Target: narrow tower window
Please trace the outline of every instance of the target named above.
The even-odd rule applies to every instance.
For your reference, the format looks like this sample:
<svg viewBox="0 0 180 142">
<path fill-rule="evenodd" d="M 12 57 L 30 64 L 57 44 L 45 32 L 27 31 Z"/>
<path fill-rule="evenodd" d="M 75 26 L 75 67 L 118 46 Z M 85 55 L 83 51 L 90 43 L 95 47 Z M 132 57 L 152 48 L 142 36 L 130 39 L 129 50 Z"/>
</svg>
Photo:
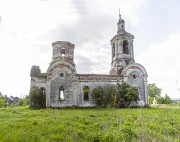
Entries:
<svg viewBox="0 0 180 142">
<path fill-rule="evenodd" d="M 123 42 L 123 54 L 129 54 L 128 45 L 128 41 L 126 40 L 124 41 Z"/>
<path fill-rule="evenodd" d="M 64 87 L 62 85 L 59 89 L 59 99 L 60 101 L 64 100 Z"/>
<path fill-rule="evenodd" d="M 63 49 L 65 48 L 61 49 L 61 55 L 64 56 L 65 54 L 65 49 Z"/>
<path fill-rule="evenodd" d="M 112 50 L 112 57 L 116 56 L 115 55 L 115 43 L 113 43 Z"/>
<path fill-rule="evenodd" d="M 89 99 L 89 87 L 87 86 L 86 85 L 83 89 L 84 97 L 84 101 L 88 101 Z"/>
</svg>

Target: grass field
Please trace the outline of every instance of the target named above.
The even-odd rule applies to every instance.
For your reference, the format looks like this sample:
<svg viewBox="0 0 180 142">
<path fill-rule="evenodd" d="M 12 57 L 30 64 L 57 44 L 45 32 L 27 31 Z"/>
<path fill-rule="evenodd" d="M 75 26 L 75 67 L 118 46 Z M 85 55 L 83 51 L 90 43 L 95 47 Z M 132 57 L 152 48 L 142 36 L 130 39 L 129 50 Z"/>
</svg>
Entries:
<svg viewBox="0 0 180 142">
<path fill-rule="evenodd" d="M 107 108 L 105 109 L 51 109 L 33 110 L 23 107 L 16 107 L 14 108 L 4 108 L 0 109 L 0 141 L 3 142 L 62 142 L 60 141 L 69 142 L 84 142 L 88 141 L 93 142 L 102 142 L 100 141 L 109 142 L 124 142 L 122 141 L 131 142 L 137 142 L 135 141 L 144 142 L 156 142 L 165 141 L 180 142 L 180 108 L 152 108 L 120 109 Z"/>
</svg>

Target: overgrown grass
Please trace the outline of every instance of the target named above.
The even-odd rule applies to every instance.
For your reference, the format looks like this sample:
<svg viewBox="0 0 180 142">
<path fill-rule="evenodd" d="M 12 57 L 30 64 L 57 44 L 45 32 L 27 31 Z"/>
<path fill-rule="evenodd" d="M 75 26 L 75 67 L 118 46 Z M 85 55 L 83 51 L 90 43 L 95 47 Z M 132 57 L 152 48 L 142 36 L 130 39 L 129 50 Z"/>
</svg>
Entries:
<svg viewBox="0 0 180 142">
<path fill-rule="evenodd" d="M 0 141 L 3 142 L 62 142 L 60 141 L 69 142 L 84 142 L 88 141 L 93 142 L 102 142 L 100 141 L 109 142 L 135 142 L 139 141 L 146 142 L 165 141 L 179 142 L 180 138 L 180 109 L 176 108 L 172 109 L 166 108 L 150 108 L 142 109 L 144 108 L 128 109 L 115 109 L 111 108 L 101 109 L 51 109 L 33 110 L 23 107 L 17 107 L 13 108 L 6 108 L 0 109 Z"/>
</svg>

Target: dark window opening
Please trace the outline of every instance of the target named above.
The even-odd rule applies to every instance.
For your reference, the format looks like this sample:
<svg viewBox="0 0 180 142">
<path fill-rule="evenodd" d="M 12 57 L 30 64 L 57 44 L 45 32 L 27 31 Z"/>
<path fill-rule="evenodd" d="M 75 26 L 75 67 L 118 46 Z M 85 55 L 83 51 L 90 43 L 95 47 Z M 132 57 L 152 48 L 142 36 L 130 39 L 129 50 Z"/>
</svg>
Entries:
<svg viewBox="0 0 180 142">
<path fill-rule="evenodd" d="M 45 95 L 45 89 L 46 88 L 42 87 L 40 89 L 43 95 Z"/>
<path fill-rule="evenodd" d="M 132 77 L 134 78 L 132 79 L 134 79 L 138 78 L 137 77 L 136 73 L 135 75 L 134 73 Z"/>
<path fill-rule="evenodd" d="M 89 87 L 87 86 L 86 85 L 83 89 L 84 97 L 84 101 L 88 101 L 89 99 Z"/>
<path fill-rule="evenodd" d="M 59 99 L 60 101 L 64 100 L 64 87 L 62 85 L 59 89 Z"/>
<path fill-rule="evenodd" d="M 122 27 L 123 28 L 124 28 L 123 24 Z"/>
<path fill-rule="evenodd" d="M 113 43 L 112 51 L 112 55 L 114 58 L 115 54 L 115 43 Z"/>
<path fill-rule="evenodd" d="M 60 73 L 60 77 L 63 77 L 65 75 L 62 73 Z"/>
<path fill-rule="evenodd" d="M 130 60 L 129 59 L 125 59 L 126 66 L 128 63 L 129 65 Z"/>
<path fill-rule="evenodd" d="M 65 49 L 61 49 L 61 55 L 64 56 L 65 54 Z"/>
<path fill-rule="evenodd" d="M 124 40 L 126 41 L 123 41 L 123 54 L 129 54 L 128 45 L 128 41 Z"/>
</svg>

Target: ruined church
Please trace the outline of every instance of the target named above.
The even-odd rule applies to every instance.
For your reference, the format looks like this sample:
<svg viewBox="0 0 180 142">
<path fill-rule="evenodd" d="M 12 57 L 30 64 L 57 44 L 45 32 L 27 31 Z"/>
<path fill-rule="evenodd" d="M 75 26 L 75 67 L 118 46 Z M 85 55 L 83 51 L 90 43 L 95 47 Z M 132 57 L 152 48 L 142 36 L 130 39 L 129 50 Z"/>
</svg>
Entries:
<svg viewBox="0 0 180 142">
<path fill-rule="evenodd" d="M 111 54 L 112 60 L 109 75 L 95 74 L 78 74 L 76 71 L 76 67 L 74 61 L 74 55 L 75 45 L 67 41 L 57 41 L 52 44 L 52 59 L 46 73 L 41 73 L 39 66 L 32 65 L 30 76 L 31 76 L 31 88 L 35 86 L 39 88 L 43 88 L 46 95 L 46 107 L 69 107 L 73 106 L 84 107 L 94 107 L 95 105 L 92 99 L 92 92 L 95 87 L 101 86 L 104 88 L 112 85 L 115 87 L 120 86 L 124 82 L 128 83 L 129 85 L 137 87 L 139 93 L 139 97 L 140 101 L 135 104 L 142 106 L 148 105 L 147 82 L 147 73 L 145 68 L 141 65 L 135 62 L 134 55 L 134 51 L 133 42 L 134 36 L 125 30 L 125 22 L 119 13 L 119 20 L 117 24 L 117 34 L 110 40 L 111 44 Z M 88 93 L 84 94 L 84 89 L 88 90 Z"/>
</svg>

